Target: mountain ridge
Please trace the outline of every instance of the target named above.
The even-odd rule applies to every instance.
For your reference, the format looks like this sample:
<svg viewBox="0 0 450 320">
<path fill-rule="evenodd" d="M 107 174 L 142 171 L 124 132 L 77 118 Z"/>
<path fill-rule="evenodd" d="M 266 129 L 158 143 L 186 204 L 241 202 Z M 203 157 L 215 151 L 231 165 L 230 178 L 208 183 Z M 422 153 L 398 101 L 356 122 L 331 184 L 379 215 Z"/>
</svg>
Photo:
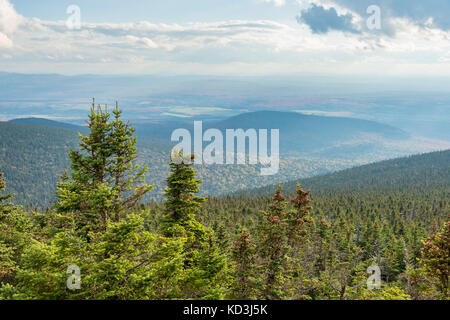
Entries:
<svg viewBox="0 0 450 320">
<path fill-rule="evenodd" d="M 297 183 L 300 183 L 304 188 L 309 189 L 313 192 L 331 191 L 351 193 L 353 192 L 381 190 L 388 191 L 393 191 L 406 190 L 411 187 L 424 189 L 437 187 L 445 190 L 450 193 L 450 149 L 433 152 L 413 155 L 386 160 L 341 170 L 335 172 L 311 177 L 303 179 L 298 179 L 282 183 L 284 192 L 291 194 L 295 192 Z M 254 196 L 269 195 L 276 189 L 277 185 L 271 185 L 247 190 L 234 193 L 235 196 Z"/>
<path fill-rule="evenodd" d="M 70 167 L 68 153 L 69 147 L 76 148 L 78 144 L 78 132 L 89 129 L 53 120 L 35 118 L 27 119 L 22 118 L 7 122 L 0 122 L 0 169 L 5 172 L 10 192 L 17 194 L 15 201 L 22 204 L 31 203 L 42 205 L 47 205 L 53 201 L 59 174 Z M 203 180 L 202 189 L 203 195 L 219 196 L 254 187 L 272 185 L 279 180 L 283 182 L 310 177 L 378 160 L 397 156 L 388 150 L 382 149 L 374 143 L 346 141 L 340 145 L 328 140 L 319 147 L 309 143 L 309 139 L 314 139 L 314 132 L 305 132 L 301 135 L 297 135 L 294 129 L 290 138 L 283 142 L 283 133 L 281 132 L 281 142 L 291 148 L 299 148 L 308 142 L 313 151 L 290 155 L 286 152 L 280 158 L 280 171 L 275 176 L 260 176 L 260 167 L 255 165 L 195 165 L 199 178 Z M 171 129 L 168 124 L 157 139 L 152 132 L 158 132 L 162 127 L 157 125 L 149 126 L 141 126 L 137 123 L 138 153 L 138 162 L 149 166 L 147 183 L 155 185 L 149 196 L 160 200 L 165 188 L 165 180 L 168 174 L 171 148 L 174 143 L 169 142 Z M 190 122 L 176 122 L 174 125 L 192 129 Z M 219 122 L 205 122 L 204 128 L 221 126 Z M 265 121 L 271 120 L 273 113 L 259 113 Z M 232 118 L 231 122 L 223 121 L 222 125 L 229 123 L 238 126 L 237 118 Z M 295 125 L 296 119 L 305 118 L 305 115 L 298 115 L 290 122 Z M 252 117 L 252 113 L 246 113 L 241 118 Z M 293 116 L 289 112 L 281 116 Z M 29 186 L 40 185 L 39 189 Z M 265 125 L 261 121 L 255 124 Z M 316 156 L 322 152 L 321 158 Z"/>
</svg>

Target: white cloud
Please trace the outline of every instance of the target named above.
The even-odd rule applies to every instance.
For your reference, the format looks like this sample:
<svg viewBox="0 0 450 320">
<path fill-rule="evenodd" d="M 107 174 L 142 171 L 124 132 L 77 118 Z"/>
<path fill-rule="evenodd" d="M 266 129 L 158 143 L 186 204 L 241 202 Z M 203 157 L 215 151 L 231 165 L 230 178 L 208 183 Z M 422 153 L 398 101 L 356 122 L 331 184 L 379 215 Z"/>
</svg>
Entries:
<svg viewBox="0 0 450 320">
<path fill-rule="evenodd" d="M 447 63 L 450 64 L 450 52 L 447 52 L 447 53 L 439 58 L 439 62 L 443 63 Z"/>
<path fill-rule="evenodd" d="M 168 109 L 168 113 L 181 115 L 190 116 L 188 117 L 199 115 L 209 114 L 214 113 L 231 111 L 231 109 L 216 107 L 196 107 L 180 106 L 176 106 L 174 107 L 169 107 Z"/>
<path fill-rule="evenodd" d="M 307 115 L 329 116 L 332 117 L 354 117 L 355 115 L 354 113 L 345 111 L 331 111 L 311 110 L 294 110 L 294 112 L 295 112 Z"/>
<path fill-rule="evenodd" d="M 9 37 L 4 34 L 0 32 L 0 48 L 11 48 L 13 45 L 13 43 L 11 39 Z"/>
<path fill-rule="evenodd" d="M 12 34 L 17 28 L 23 19 L 23 17 L 17 13 L 11 3 L 7 0 L 0 0 L 0 32 L 7 34 Z"/>
<path fill-rule="evenodd" d="M 268 3 L 272 3 L 276 6 L 281 7 L 279 6 L 284 6 L 286 4 L 285 0 L 264 0 L 264 2 Z"/>
<path fill-rule="evenodd" d="M 144 37 L 140 38 L 135 36 L 129 35 L 128 35 L 124 38 L 127 40 L 133 45 L 138 47 L 149 48 L 157 48 L 158 46 L 155 42 L 150 39 L 146 37 Z"/>
<path fill-rule="evenodd" d="M 23 21 L 23 17 L 18 14 L 15 10 L 11 3 L 7 0 L 0 0 L 0 48 L 10 48 L 13 46 L 13 42 L 10 37 L 15 32 L 19 25 Z"/>
<path fill-rule="evenodd" d="M 450 32 L 438 28 L 430 22 L 420 25 L 407 18 L 390 18 L 396 29 L 396 36 L 364 30 L 355 34 L 348 34 L 334 30 L 324 34 L 313 34 L 306 25 L 283 23 L 265 20 L 237 20 L 202 23 L 175 24 L 153 23 L 146 21 L 131 23 L 83 23 L 81 30 L 69 30 L 64 21 L 43 21 L 36 18 L 24 18 L 17 13 L 7 0 L 0 0 L 0 38 L 0 57 L 10 57 L 0 61 L 0 70 L 18 72 L 95 73 L 133 73 L 260 74 L 300 72 L 351 73 L 379 72 L 421 72 L 426 69 L 440 74 L 450 72 L 446 54 L 450 49 Z M 335 5 L 331 0 L 297 0 L 305 9 L 312 3 L 320 4 L 327 8 Z M 351 14 L 356 20 L 365 18 L 343 6 L 336 5 L 336 9 L 339 15 Z"/>
</svg>

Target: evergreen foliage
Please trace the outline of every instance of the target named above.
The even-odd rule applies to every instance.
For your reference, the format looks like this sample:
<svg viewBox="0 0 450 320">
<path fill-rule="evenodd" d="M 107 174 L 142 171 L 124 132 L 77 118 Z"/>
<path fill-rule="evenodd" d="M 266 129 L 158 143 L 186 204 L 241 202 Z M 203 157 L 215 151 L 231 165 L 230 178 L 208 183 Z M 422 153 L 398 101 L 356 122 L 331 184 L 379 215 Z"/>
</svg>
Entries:
<svg viewBox="0 0 450 320">
<path fill-rule="evenodd" d="M 206 198 L 199 196 L 201 180 L 196 178 L 197 173 L 190 161 L 178 163 L 171 160 L 164 201 L 143 203 L 143 199 L 152 187 L 145 183 L 146 167 L 138 166 L 135 130 L 128 123 L 121 120 L 121 112 L 116 105 L 111 115 L 106 108 L 91 108 L 86 135 L 80 134 L 79 149 L 70 149 L 71 171 L 64 174 L 58 185 L 56 204 L 41 210 L 24 209 L 11 203 L 14 198 L 5 193 L 6 182 L 0 172 L 0 299 L 313 299 L 370 300 L 449 299 L 448 287 L 450 228 L 448 198 L 448 152 L 393 161 L 397 171 L 389 167 L 389 162 L 318 178 L 316 185 L 327 185 L 316 192 L 305 191 L 298 183 L 287 183 L 288 188 L 278 185 L 272 198 L 253 190 L 247 195 L 218 198 Z M 378 266 L 381 271 L 381 287 L 373 290 L 367 286 L 369 266 Z M 356 191 L 346 179 L 358 179 Z M 388 171 L 389 180 L 383 172 L 384 168 Z"/>
<path fill-rule="evenodd" d="M 76 215 L 76 221 L 82 231 L 86 232 L 105 229 L 108 221 L 119 222 L 129 208 L 133 207 L 153 187 L 145 184 L 144 177 L 148 167 L 141 167 L 133 162 L 136 160 L 136 139 L 133 135 L 135 128 L 120 120 L 121 112 L 117 107 L 113 110 L 114 120 L 110 119 L 111 115 L 107 110 L 106 106 L 104 111 L 99 105 L 95 112 L 93 104 L 89 117 L 88 126 L 90 130 L 87 137 L 79 133 L 80 142 L 79 144 L 80 150 L 69 149 L 69 155 L 71 162 L 71 175 L 63 174 L 62 181 L 58 184 L 56 208 L 58 213 L 72 213 Z"/>
</svg>

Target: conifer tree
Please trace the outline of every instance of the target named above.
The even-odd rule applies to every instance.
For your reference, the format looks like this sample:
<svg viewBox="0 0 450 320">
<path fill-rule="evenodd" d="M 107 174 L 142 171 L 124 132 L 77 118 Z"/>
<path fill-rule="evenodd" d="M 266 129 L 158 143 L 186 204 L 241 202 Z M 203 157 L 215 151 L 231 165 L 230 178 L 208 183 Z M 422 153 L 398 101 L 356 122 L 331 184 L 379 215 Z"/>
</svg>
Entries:
<svg viewBox="0 0 450 320">
<path fill-rule="evenodd" d="M 5 208 L 6 205 L 3 202 L 12 197 L 13 196 L 9 194 L 3 195 L 1 194 L 6 188 L 6 183 L 3 177 L 3 172 L 0 172 L 0 201 L 0 205 L 2 209 Z"/>
<path fill-rule="evenodd" d="M 289 232 L 288 236 L 291 242 L 298 242 L 294 244 L 299 246 L 299 242 L 307 235 L 307 231 L 308 225 L 313 221 L 309 214 L 313 207 L 309 205 L 311 200 L 309 199 L 310 191 L 306 191 L 302 189 L 301 185 L 298 183 L 297 185 L 296 196 L 290 199 L 291 203 L 293 203 L 295 210 L 291 210 L 289 214 L 287 219 L 289 226 Z"/>
<path fill-rule="evenodd" d="M 286 273 L 286 261 L 288 250 L 288 240 L 286 231 L 288 227 L 286 216 L 286 200 L 282 192 L 282 187 L 280 184 L 272 199 L 272 204 L 270 205 L 268 213 L 263 212 L 264 218 L 260 227 L 259 234 L 259 246 L 260 250 L 259 254 L 264 261 L 264 269 L 261 293 L 262 298 L 270 300 L 277 299 L 282 299 L 287 293 L 283 286 L 287 280 Z"/>
<path fill-rule="evenodd" d="M 178 156 L 185 161 L 176 161 L 173 156 L 170 165 L 171 170 L 167 182 L 165 209 L 164 216 L 161 223 L 163 235 L 170 239 L 183 238 L 185 243 L 182 255 L 184 262 L 184 277 L 180 280 L 179 285 L 182 297 L 187 298 L 217 299 L 223 297 L 223 283 L 227 281 L 227 263 L 224 251 L 219 249 L 213 231 L 205 227 L 195 219 L 199 212 L 200 206 L 207 199 L 195 195 L 200 191 L 199 186 L 200 180 L 195 179 L 195 171 L 192 167 L 192 162 L 188 160 L 195 156 L 183 156 L 180 152 Z"/>
<path fill-rule="evenodd" d="M 287 235 L 291 252 L 291 256 L 294 264 L 297 263 L 301 253 L 300 251 L 305 243 L 312 230 L 310 230 L 313 224 L 313 220 L 310 215 L 310 212 L 312 208 L 309 204 L 311 200 L 309 198 L 310 191 L 304 191 L 299 183 L 297 185 L 296 196 L 291 198 L 290 201 L 293 205 L 294 209 L 289 211 L 286 220 L 288 225 L 287 230 Z"/>
<path fill-rule="evenodd" d="M 289 211 L 287 217 L 287 236 L 289 248 L 289 263 L 287 267 L 292 279 L 290 286 L 297 292 L 304 297 L 301 292 L 310 291 L 311 285 L 313 280 L 311 275 L 314 273 L 312 260 L 308 258 L 309 242 L 312 237 L 314 222 L 310 214 L 312 208 L 309 204 L 311 200 L 309 198 L 310 191 L 304 191 L 298 182 L 296 192 L 296 196 L 291 198 L 290 201 L 293 205 L 294 209 Z"/>
<path fill-rule="evenodd" d="M 141 167 L 133 162 L 137 159 L 136 139 L 133 135 L 136 129 L 120 119 L 121 113 L 117 104 L 114 110 L 114 120 L 110 119 L 111 115 L 108 111 L 106 105 L 104 110 L 99 105 L 96 111 L 93 104 L 88 120 L 89 134 L 85 136 L 79 133 L 80 141 L 78 150 L 70 149 L 69 154 L 71 161 L 71 174 L 63 174 L 62 181 L 58 183 L 56 208 L 59 213 L 75 213 L 79 229 L 86 233 L 90 231 L 105 231 L 108 221 L 118 222 L 128 209 L 135 205 L 152 187 L 144 183 L 144 176 L 147 170 L 147 166 Z"/>
<path fill-rule="evenodd" d="M 196 195 L 200 190 L 199 185 L 202 181 L 195 179 L 195 172 L 190 161 L 181 161 L 181 163 L 172 160 L 170 163 L 170 174 L 167 180 L 167 188 L 164 194 L 167 199 L 165 202 L 165 213 L 162 222 L 162 230 L 164 235 L 169 237 L 180 235 L 186 236 L 188 240 L 187 245 L 193 249 L 201 247 L 201 243 L 206 240 L 206 229 L 196 219 L 196 215 L 199 213 L 200 205 L 206 201 L 205 197 L 200 197 Z M 187 159 L 181 153 L 180 158 Z"/>
<path fill-rule="evenodd" d="M 113 112 L 115 119 L 111 120 L 108 111 L 99 107 L 96 111 L 92 107 L 88 124 L 91 132 L 86 136 L 80 135 L 80 151 L 71 150 L 69 155 L 72 161 L 71 174 L 66 176 L 58 186 L 56 207 L 59 213 L 51 223 L 53 230 L 48 239 L 32 242 L 22 256 L 23 265 L 18 275 L 22 292 L 25 297 L 37 299 L 165 299 L 179 296 L 177 285 L 182 274 L 184 239 L 178 238 L 167 241 L 145 229 L 145 221 L 148 217 L 148 212 L 132 206 L 152 188 L 144 183 L 144 176 L 146 169 L 134 164 L 136 157 L 136 140 L 133 136 L 134 128 L 120 120 L 121 112 L 117 106 Z M 66 281 L 68 276 L 66 271 L 69 266 L 77 266 L 81 274 L 81 285 L 78 290 L 71 291 L 67 289 Z"/>
<path fill-rule="evenodd" d="M 13 196 L 9 194 L 1 194 L 6 188 L 6 184 L 1 171 L 0 173 L 0 289 L 9 285 L 15 285 L 16 283 L 15 275 L 19 265 L 20 257 L 24 249 L 30 241 L 31 223 L 27 215 L 21 208 L 10 203 L 5 202 Z"/>
<path fill-rule="evenodd" d="M 233 278 L 232 293 L 231 295 L 233 299 L 242 300 L 253 299 L 255 298 L 256 280 L 255 251 L 254 244 L 252 243 L 250 233 L 245 230 L 240 234 L 239 240 L 235 241 L 232 253 L 232 256 L 234 264 Z"/>
<path fill-rule="evenodd" d="M 437 279 L 438 287 L 444 298 L 448 298 L 450 264 L 450 221 L 447 221 L 441 231 L 434 234 L 425 241 L 423 241 L 424 247 L 422 248 L 420 262 L 425 268 L 425 269 L 430 276 Z"/>
<path fill-rule="evenodd" d="M 147 165 L 143 166 L 138 165 L 134 162 L 137 158 L 137 147 L 136 149 L 137 137 L 132 136 L 137 131 L 135 127 L 130 126 L 129 122 L 125 122 L 120 119 L 122 112 L 118 107 L 117 101 L 116 106 L 113 111 L 114 119 L 112 122 L 112 129 L 110 138 L 113 155 L 111 162 L 107 169 L 108 176 L 112 177 L 112 184 L 116 190 L 116 194 L 114 200 L 114 209 L 115 215 L 114 219 L 117 223 L 124 214 L 124 211 L 134 206 L 145 194 L 151 190 L 153 186 L 146 185 L 144 178 L 148 168 Z"/>
</svg>

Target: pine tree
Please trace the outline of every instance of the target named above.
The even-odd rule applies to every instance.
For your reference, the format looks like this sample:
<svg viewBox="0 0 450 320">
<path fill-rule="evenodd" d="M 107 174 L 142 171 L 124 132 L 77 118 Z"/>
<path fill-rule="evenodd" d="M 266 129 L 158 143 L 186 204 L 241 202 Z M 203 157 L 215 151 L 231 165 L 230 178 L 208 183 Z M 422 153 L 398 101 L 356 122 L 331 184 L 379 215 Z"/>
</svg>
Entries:
<svg viewBox="0 0 450 320">
<path fill-rule="evenodd" d="M 287 280 L 286 269 L 287 254 L 289 249 L 288 244 L 287 230 L 288 226 L 286 216 L 286 200 L 282 192 L 282 188 L 280 184 L 272 199 L 272 204 L 270 205 L 268 213 L 263 212 L 264 218 L 259 230 L 259 253 L 261 258 L 264 259 L 264 269 L 262 287 L 260 291 L 262 298 L 270 300 L 277 299 L 281 299 L 287 295 L 284 285 Z"/>
<path fill-rule="evenodd" d="M 422 248 L 420 262 L 425 268 L 425 269 L 430 276 L 438 280 L 438 287 L 444 298 L 448 298 L 450 263 L 450 221 L 447 221 L 441 231 L 434 234 L 425 241 L 423 241 L 424 248 Z"/>
<path fill-rule="evenodd" d="M 179 281 L 180 292 L 184 298 L 218 299 L 223 297 L 223 285 L 227 280 L 227 263 L 224 250 L 218 248 L 214 233 L 196 220 L 196 216 L 200 211 L 200 207 L 207 199 L 195 195 L 200 191 L 199 186 L 201 180 L 194 179 L 196 173 L 192 166 L 191 161 L 177 161 L 172 159 L 170 166 L 171 170 L 167 182 L 165 210 L 161 225 L 163 235 L 169 239 L 182 238 L 185 244 L 182 255 L 184 260 L 184 278 Z M 194 156 L 184 156 L 179 152 L 180 159 L 193 159 Z"/>
<path fill-rule="evenodd" d="M 165 299 L 179 296 L 177 285 L 182 274 L 184 238 L 167 240 L 146 230 L 144 221 L 148 218 L 148 212 L 134 205 L 152 188 L 144 183 L 144 175 L 147 170 L 134 164 L 136 157 L 136 139 L 133 135 L 135 129 L 120 120 L 121 113 L 117 105 L 113 112 L 115 119 L 111 120 L 106 108 L 91 109 L 88 124 L 91 132 L 86 136 L 80 135 L 80 151 L 71 150 L 69 155 L 72 161 L 70 176 L 66 175 L 58 187 L 56 208 L 58 213 L 50 223 L 53 232 L 40 241 L 32 241 L 22 256 L 23 265 L 18 275 L 22 294 L 27 298 L 40 299 Z M 66 284 L 68 267 L 73 265 L 79 267 L 82 279 L 80 289 L 73 291 L 68 290 Z"/>
<path fill-rule="evenodd" d="M 128 209 L 134 206 L 152 187 L 144 183 L 144 176 L 147 170 L 147 166 L 141 167 L 133 162 L 137 159 L 136 140 L 133 136 L 135 129 L 120 119 L 121 113 L 117 105 L 113 112 L 116 119 L 112 120 L 106 106 L 104 110 L 99 106 L 96 111 L 93 104 L 88 122 L 89 133 L 86 137 L 79 133 L 80 141 L 78 150 L 70 149 L 69 154 L 72 163 L 70 176 L 66 172 L 62 177 L 62 181 L 58 183 L 56 208 L 59 213 L 72 213 L 76 215 L 76 221 L 81 232 L 86 234 L 90 231 L 105 231 L 108 221 L 118 222 Z"/>
<path fill-rule="evenodd" d="M 6 205 L 2 203 L 12 197 L 13 196 L 9 194 L 3 195 L 1 195 L 1 191 L 2 193 L 6 188 L 6 183 L 3 177 L 3 172 L 0 172 L 0 204 L 1 208 L 4 208 L 5 206 Z"/>
<path fill-rule="evenodd" d="M 256 280 L 255 249 L 253 242 L 252 244 L 250 233 L 245 230 L 240 234 L 239 240 L 235 241 L 232 253 L 233 262 L 234 262 L 232 293 L 231 295 L 233 299 L 242 300 L 253 299 L 255 298 Z"/>
<path fill-rule="evenodd" d="M 113 183 L 116 193 L 114 200 L 114 210 L 115 214 L 114 221 L 119 222 L 125 211 L 133 207 L 138 201 L 142 199 L 145 194 L 151 190 L 153 186 L 147 186 L 144 179 L 148 169 L 147 165 L 141 167 L 134 163 L 137 158 L 137 147 L 136 149 L 137 138 L 132 136 L 137 131 L 135 127 L 130 126 L 129 122 L 125 122 L 120 119 L 122 112 L 118 107 L 117 101 L 116 106 L 113 111 L 114 117 L 111 134 L 109 138 L 113 153 L 113 157 L 109 166 L 107 166 L 107 172 L 110 177 L 113 177 Z"/>
<path fill-rule="evenodd" d="M 3 173 L 0 171 L 0 299 L 1 299 L 3 288 L 4 290 L 7 286 L 11 292 L 14 291 L 12 287 L 17 283 L 16 274 L 19 264 L 20 258 L 24 249 L 29 243 L 31 239 L 31 222 L 27 215 L 22 209 L 23 208 L 5 202 L 13 196 L 11 194 L 1 194 L 6 188 L 6 183 L 3 177 Z"/>
<path fill-rule="evenodd" d="M 295 210 L 291 211 L 287 219 L 289 226 L 289 232 L 288 236 L 293 246 L 301 245 L 300 244 L 303 238 L 307 235 L 308 229 L 308 225 L 312 222 L 312 218 L 310 216 L 310 212 L 313 208 L 309 204 L 311 200 L 309 199 L 310 191 L 306 191 L 302 189 L 300 183 L 297 184 L 296 196 L 290 199 L 291 203 L 293 203 Z"/>
<path fill-rule="evenodd" d="M 313 208 L 309 204 L 311 200 L 309 198 L 310 191 L 304 191 L 299 183 L 297 185 L 296 196 L 291 198 L 290 201 L 293 205 L 294 209 L 289 211 L 286 219 L 287 225 L 287 235 L 291 251 L 291 256 L 294 263 L 297 263 L 300 256 L 302 247 L 306 242 L 312 232 L 311 228 L 313 224 L 313 220 L 309 213 Z"/>
<path fill-rule="evenodd" d="M 197 249 L 201 247 L 201 243 L 207 240 L 205 227 L 196 220 L 196 215 L 199 213 L 200 205 L 206 201 L 205 197 L 200 197 L 196 195 L 200 190 L 199 185 L 202 181 L 195 179 L 195 171 L 189 161 L 184 161 L 180 163 L 176 163 L 176 161 L 171 161 L 170 166 L 171 169 L 169 177 L 167 179 L 167 188 L 164 195 L 166 196 L 165 207 L 165 213 L 162 222 L 162 231 L 164 235 L 168 237 L 179 236 L 185 236 L 188 240 L 186 245 L 192 249 Z M 181 158 L 184 155 L 180 154 Z"/>
<path fill-rule="evenodd" d="M 296 192 L 296 196 L 291 198 L 290 201 L 293 205 L 294 209 L 289 211 L 286 219 L 287 223 L 287 235 L 289 250 L 289 263 L 287 268 L 292 278 L 289 287 L 294 289 L 304 298 L 307 296 L 301 293 L 309 292 L 313 282 L 312 274 L 314 274 L 313 263 L 308 255 L 309 250 L 308 246 L 312 237 L 314 221 L 310 215 L 312 208 L 309 204 L 311 200 L 309 199 L 310 191 L 304 191 L 298 182 Z"/>
</svg>

